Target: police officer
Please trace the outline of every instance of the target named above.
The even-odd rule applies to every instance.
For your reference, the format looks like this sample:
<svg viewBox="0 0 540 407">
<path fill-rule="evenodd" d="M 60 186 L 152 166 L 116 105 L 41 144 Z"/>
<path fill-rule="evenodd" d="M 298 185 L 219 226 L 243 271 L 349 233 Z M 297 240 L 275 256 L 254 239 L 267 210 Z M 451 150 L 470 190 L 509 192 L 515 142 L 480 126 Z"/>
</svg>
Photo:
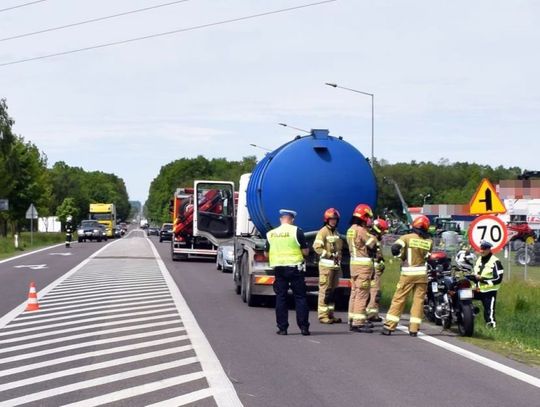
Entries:
<svg viewBox="0 0 540 407">
<path fill-rule="evenodd" d="M 385 264 L 382 249 L 382 241 L 383 235 L 387 233 L 389 227 L 387 222 L 383 219 L 378 218 L 374 220 L 370 231 L 377 239 L 377 244 L 370 255 L 374 260 L 374 272 L 373 277 L 370 283 L 370 294 L 366 309 L 368 320 L 370 322 L 381 322 L 382 318 L 379 316 L 379 312 L 381 293 L 380 284 L 381 286 L 381 277 L 385 269 Z"/>
<path fill-rule="evenodd" d="M 69 249 L 72 239 L 72 235 L 74 231 L 74 227 L 72 223 L 72 216 L 68 215 L 66 219 L 65 230 L 66 234 L 65 247 Z"/>
<path fill-rule="evenodd" d="M 324 225 L 318 232 L 314 241 L 313 248 L 319 257 L 319 284 L 318 307 L 318 314 L 319 322 L 325 324 L 342 323 L 341 319 L 334 316 L 335 304 L 335 290 L 338 285 L 341 269 L 341 265 L 342 249 L 343 243 L 337 230 L 337 226 L 340 218 L 340 214 L 338 210 L 334 208 L 329 208 L 323 214 Z"/>
<path fill-rule="evenodd" d="M 393 255 L 402 259 L 401 275 L 388 312 L 382 333 L 384 335 L 390 335 L 397 327 L 409 293 L 413 291 L 413 301 L 410 314 L 409 335 L 415 337 L 420 327 L 423 315 L 423 304 L 428 282 L 426 261 L 430 254 L 433 243 L 428 232 L 430 222 L 426 216 L 421 215 L 412 222 L 412 233 L 404 235 L 400 238 L 392 245 L 391 250 Z"/>
<path fill-rule="evenodd" d="M 274 268 L 275 278 L 273 287 L 276 294 L 276 318 L 278 330 L 277 335 L 287 335 L 288 321 L 287 295 L 289 286 L 292 290 L 295 302 L 297 323 L 303 336 L 310 335 L 309 326 L 309 312 L 306 295 L 304 256 L 308 256 L 309 250 L 303 231 L 293 224 L 297 214 L 294 210 L 282 209 L 280 213 L 280 226 L 268 232 L 265 252 L 269 258 L 270 267 Z"/>
<path fill-rule="evenodd" d="M 495 312 L 497 292 L 502 281 L 504 272 L 502 264 L 498 258 L 491 252 L 492 245 L 489 241 L 482 240 L 480 243 L 480 256 L 476 261 L 473 270 L 474 276 L 479 290 L 475 292 L 475 299 L 481 300 L 484 310 L 484 318 L 486 323 L 486 327 L 491 328 L 496 328 L 496 321 Z"/>
<path fill-rule="evenodd" d="M 373 260 L 369 252 L 375 248 L 377 241 L 376 237 L 370 234 L 368 230 L 368 226 L 373 218 L 373 214 L 371 209 L 368 205 L 360 204 L 354 210 L 351 221 L 351 226 L 347 232 L 347 241 L 350 253 L 351 293 L 349 304 L 349 318 L 350 330 L 354 332 L 369 333 L 373 332 L 368 323 L 367 325 L 366 305 L 368 301 L 373 271 Z"/>
</svg>

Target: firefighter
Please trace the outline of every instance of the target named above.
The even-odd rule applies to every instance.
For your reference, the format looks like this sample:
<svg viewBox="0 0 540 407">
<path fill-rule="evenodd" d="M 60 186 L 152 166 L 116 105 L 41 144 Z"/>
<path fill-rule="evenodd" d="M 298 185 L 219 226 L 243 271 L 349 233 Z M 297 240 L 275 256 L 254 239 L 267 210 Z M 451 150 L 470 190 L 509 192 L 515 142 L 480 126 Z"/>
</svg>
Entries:
<svg viewBox="0 0 540 407">
<path fill-rule="evenodd" d="M 270 267 L 274 269 L 275 279 L 273 287 L 276 294 L 276 318 L 278 330 L 277 335 L 287 335 L 288 320 L 287 294 L 290 286 L 294 294 L 297 322 L 303 336 L 310 335 L 309 328 L 309 311 L 306 294 L 305 273 L 304 257 L 308 255 L 309 248 L 302 230 L 293 224 L 297 212 L 287 209 L 280 209 L 280 226 L 268 232 L 265 252 L 269 259 Z"/>
<path fill-rule="evenodd" d="M 314 241 L 313 248 L 319 257 L 319 284 L 318 307 L 318 314 L 319 322 L 324 324 L 341 323 L 341 319 L 334 316 L 335 304 L 335 290 L 338 285 L 341 269 L 341 265 L 342 249 L 343 243 L 337 230 L 337 226 L 340 219 L 340 212 L 334 208 L 329 208 L 323 214 L 324 225 L 319 231 Z"/>
<path fill-rule="evenodd" d="M 369 297 L 371 277 L 373 272 L 373 260 L 369 255 L 369 251 L 374 249 L 377 243 L 377 238 L 369 233 L 368 227 L 373 217 L 372 209 L 367 205 L 361 204 L 354 209 L 351 221 L 351 226 L 347 232 L 347 242 L 349 247 L 350 255 L 351 293 L 349 303 L 349 317 L 350 330 L 354 332 L 370 333 L 373 332 L 369 324 L 367 324 L 366 305 Z"/>
<path fill-rule="evenodd" d="M 65 230 L 66 234 L 65 247 L 69 249 L 72 240 L 72 236 L 74 231 L 74 229 L 72 221 L 72 216 L 68 215 L 66 219 Z"/>
<path fill-rule="evenodd" d="M 370 284 L 370 294 L 366 309 L 368 321 L 373 322 L 382 322 L 382 319 L 379 315 L 379 310 L 381 294 L 380 283 L 381 285 L 381 277 L 385 269 L 385 264 L 382 249 L 382 241 L 383 235 L 387 233 L 389 227 L 387 222 L 383 219 L 374 219 L 371 229 L 371 233 L 377 238 L 377 243 L 371 257 L 374 257 L 374 274 Z"/>
<path fill-rule="evenodd" d="M 396 328 L 398 324 L 409 293 L 412 291 L 413 295 L 413 301 L 410 312 L 409 335 L 416 337 L 422 321 L 423 313 L 423 304 L 428 282 L 426 262 L 431 252 L 433 243 L 429 234 L 428 229 L 430 225 L 429 219 L 425 216 L 421 215 L 412 222 L 412 232 L 401 237 L 392 245 L 391 250 L 393 255 L 402 259 L 403 263 L 401 267 L 401 275 L 388 312 L 382 333 L 384 335 L 390 335 Z"/>
<path fill-rule="evenodd" d="M 491 328 L 496 328 L 495 310 L 497 293 L 503 278 L 504 271 L 501 261 L 491 252 L 492 245 L 489 241 L 482 240 L 480 243 L 480 256 L 476 261 L 473 270 L 474 276 L 477 283 L 478 289 L 475 293 L 475 299 L 481 300 L 484 310 L 484 318 L 486 323 L 486 327 Z"/>
</svg>

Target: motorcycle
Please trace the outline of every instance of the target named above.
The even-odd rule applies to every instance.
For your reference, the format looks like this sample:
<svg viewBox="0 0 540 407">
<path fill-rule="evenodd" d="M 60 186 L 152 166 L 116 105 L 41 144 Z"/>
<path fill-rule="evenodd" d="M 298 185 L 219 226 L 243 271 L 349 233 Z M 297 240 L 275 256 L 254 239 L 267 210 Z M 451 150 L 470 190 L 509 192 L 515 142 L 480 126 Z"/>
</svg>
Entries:
<svg viewBox="0 0 540 407">
<path fill-rule="evenodd" d="M 457 325 L 458 331 L 461 336 L 472 336 L 474 331 L 474 323 L 475 309 L 472 303 L 473 297 L 473 289 L 474 285 L 471 281 L 473 277 L 465 273 L 458 268 L 452 268 L 451 261 L 446 253 L 442 252 L 433 252 L 428 260 L 428 284 L 424 304 L 424 311 L 427 319 L 439 325 L 442 325 L 444 329 L 449 329 L 455 321 Z"/>
</svg>

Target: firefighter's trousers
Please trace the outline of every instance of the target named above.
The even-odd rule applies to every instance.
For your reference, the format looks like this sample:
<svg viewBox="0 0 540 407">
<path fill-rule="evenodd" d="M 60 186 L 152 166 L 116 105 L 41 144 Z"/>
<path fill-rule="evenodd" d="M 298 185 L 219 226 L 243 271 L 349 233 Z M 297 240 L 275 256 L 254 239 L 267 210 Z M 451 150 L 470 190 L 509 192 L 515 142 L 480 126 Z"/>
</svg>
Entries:
<svg viewBox="0 0 540 407">
<path fill-rule="evenodd" d="M 370 288 L 369 299 L 366 310 L 368 319 L 371 318 L 375 318 L 379 316 L 379 312 L 381 293 L 381 288 L 380 290 L 381 282 L 381 277 L 383 272 L 376 270 L 374 274 L 373 278 L 370 283 Z"/>
<path fill-rule="evenodd" d="M 365 266 L 351 265 L 351 293 L 349 303 L 349 321 L 352 321 L 352 326 L 361 326 L 365 324 L 367 318 L 366 311 L 366 307 L 369 297 L 370 283 L 373 270 L 372 267 Z"/>
<path fill-rule="evenodd" d="M 411 276 L 402 274 L 398 283 L 396 290 L 392 299 L 391 305 L 386 317 L 385 327 L 390 331 L 394 331 L 398 324 L 406 302 L 409 293 L 413 291 L 413 300 L 410 315 L 409 332 L 418 332 L 422 321 L 423 313 L 423 305 L 424 299 L 427 289 L 427 275 L 415 275 Z"/>
<path fill-rule="evenodd" d="M 335 302 L 335 290 L 339 283 L 339 279 L 341 271 L 340 268 L 334 268 L 319 266 L 319 283 L 318 306 L 318 316 L 319 320 L 330 319 L 334 318 Z"/>
</svg>

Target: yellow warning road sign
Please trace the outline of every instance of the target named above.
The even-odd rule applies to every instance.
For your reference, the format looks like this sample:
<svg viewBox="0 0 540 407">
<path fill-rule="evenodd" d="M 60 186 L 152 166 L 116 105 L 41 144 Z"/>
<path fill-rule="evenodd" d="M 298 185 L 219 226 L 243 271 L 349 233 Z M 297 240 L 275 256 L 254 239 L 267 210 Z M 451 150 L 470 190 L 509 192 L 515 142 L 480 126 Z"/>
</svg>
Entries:
<svg viewBox="0 0 540 407">
<path fill-rule="evenodd" d="M 487 178 L 484 178 L 476 191 L 469 204 L 469 213 L 482 215 L 487 214 L 501 214 L 506 212 L 506 209 L 503 203 L 497 194 L 495 188 Z"/>
</svg>

